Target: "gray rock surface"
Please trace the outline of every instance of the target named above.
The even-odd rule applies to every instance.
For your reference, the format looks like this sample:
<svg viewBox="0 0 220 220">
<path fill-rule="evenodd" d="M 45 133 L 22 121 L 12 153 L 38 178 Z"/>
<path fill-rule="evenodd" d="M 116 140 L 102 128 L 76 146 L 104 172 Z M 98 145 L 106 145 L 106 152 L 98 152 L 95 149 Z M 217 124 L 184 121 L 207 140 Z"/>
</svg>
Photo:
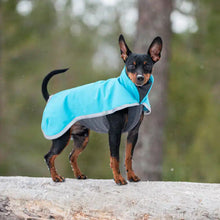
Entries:
<svg viewBox="0 0 220 220">
<path fill-rule="evenodd" d="M 124 186 L 117 186 L 113 180 L 95 180 L 91 179 L 85 180 L 66 179 L 65 183 L 55 183 L 49 178 L 11 177 L 0 177 L 0 219 L 14 220 L 15 219 L 65 219 L 69 220 L 106 219 L 123 219 L 127 220 L 140 219 L 191 219 L 220 219 L 220 184 L 207 184 L 179 182 L 146 182 L 130 183 Z"/>
</svg>

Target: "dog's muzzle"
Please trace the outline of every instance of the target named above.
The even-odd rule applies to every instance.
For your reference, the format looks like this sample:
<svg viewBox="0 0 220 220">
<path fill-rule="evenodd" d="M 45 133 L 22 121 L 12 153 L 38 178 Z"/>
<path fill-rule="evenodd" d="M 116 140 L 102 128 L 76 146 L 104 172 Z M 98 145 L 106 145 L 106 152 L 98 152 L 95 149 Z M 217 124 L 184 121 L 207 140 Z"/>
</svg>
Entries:
<svg viewBox="0 0 220 220">
<path fill-rule="evenodd" d="M 143 82 L 144 80 L 144 76 L 139 74 L 138 76 L 137 74 L 137 81 L 139 82 Z"/>
</svg>

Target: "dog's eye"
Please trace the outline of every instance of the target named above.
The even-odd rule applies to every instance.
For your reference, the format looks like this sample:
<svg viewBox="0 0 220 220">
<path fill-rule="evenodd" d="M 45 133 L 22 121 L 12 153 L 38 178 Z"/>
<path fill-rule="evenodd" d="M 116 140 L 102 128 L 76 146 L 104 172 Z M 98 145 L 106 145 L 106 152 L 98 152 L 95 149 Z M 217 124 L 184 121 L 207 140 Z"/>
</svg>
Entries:
<svg viewBox="0 0 220 220">
<path fill-rule="evenodd" d="M 131 70 L 135 70 L 135 65 L 133 64 L 129 65 L 128 64 L 128 68 Z"/>
<path fill-rule="evenodd" d="M 152 71 L 152 66 L 150 65 L 145 64 L 144 67 L 144 72 L 147 73 L 151 73 Z"/>
</svg>

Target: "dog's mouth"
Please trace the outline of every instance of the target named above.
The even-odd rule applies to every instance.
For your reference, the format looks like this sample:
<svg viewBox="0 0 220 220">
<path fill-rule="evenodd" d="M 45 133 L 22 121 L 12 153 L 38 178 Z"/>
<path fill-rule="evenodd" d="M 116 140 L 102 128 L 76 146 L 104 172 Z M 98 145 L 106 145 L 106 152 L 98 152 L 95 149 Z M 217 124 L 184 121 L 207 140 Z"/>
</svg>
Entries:
<svg viewBox="0 0 220 220">
<path fill-rule="evenodd" d="M 136 82 L 135 84 L 137 87 L 141 87 L 146 83 L 140 83 Z"/>
<path fill-rule="evenodd" d="M 139 80 L 136 78 L 132 78 L 134 79 L 131 79 L 134 84 L 138 87 L 142 87 L 143 86 L 147 83 L 146 80 Z"/>
</svg>

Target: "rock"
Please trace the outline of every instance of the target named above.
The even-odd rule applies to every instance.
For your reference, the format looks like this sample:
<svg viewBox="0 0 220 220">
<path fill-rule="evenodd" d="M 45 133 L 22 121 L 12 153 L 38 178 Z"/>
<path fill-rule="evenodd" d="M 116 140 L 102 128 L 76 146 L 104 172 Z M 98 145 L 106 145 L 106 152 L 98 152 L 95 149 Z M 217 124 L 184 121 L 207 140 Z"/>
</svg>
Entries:
<svg viewBox="0 0 220 220">
<path fill-rule="evenodd" d="M 115 184 L 113 180 L 95 180 L 91 179 L 85 180 L 66 179 L 65 183 L 55 183 L 49 178 L 11 177 L 0 177 L 0 219 L 6 220 L 23 219 L 56 219 L 79 220 L 96 219 L 126 220 L 141 219 L 141 220 L 154 219 L 220 219 L 220 184 L 208 184 L 177 182 L 148 182 L 129 183 L 124 186 L 119 186 Z"/>
</svg>

